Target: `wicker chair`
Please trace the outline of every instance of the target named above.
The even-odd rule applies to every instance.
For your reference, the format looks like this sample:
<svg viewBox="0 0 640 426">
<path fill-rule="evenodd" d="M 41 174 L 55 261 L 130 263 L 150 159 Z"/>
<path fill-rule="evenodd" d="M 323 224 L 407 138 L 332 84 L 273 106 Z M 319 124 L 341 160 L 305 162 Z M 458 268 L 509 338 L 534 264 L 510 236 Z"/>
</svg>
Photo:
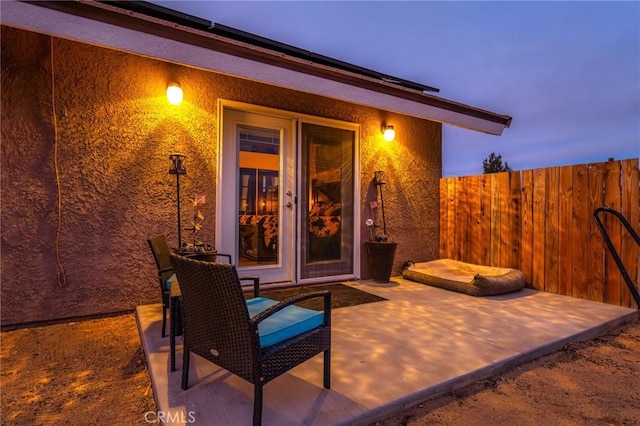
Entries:
<svg viewBox="0 0 640 426">
<path fill-rule="evenodd" d="M 253 425 L 261 425 L 262 411 L 263 386 L 271 380 L 320 353 L 324 353 L 324 368 L 323 387 L 330 389 L 331 309 L 331 293 L 327 291 L 310 293 L 279 302 L 260 297 L 245 300 L 235 266 L 192 260 L 172 253 L 170 257 L 182 292 L 183 341 L 182 389 L 188 389 L 190 353 L 194 353 L 244 379 L 254 385 Z M 324 297 L 324 313 L 295 306 L 294 303 L 314 297 Z"/>
<path fill-rule="evenodd" d="M 170 308 L 170 287 L 168 283 L 169 278 L 173 275 L 173 267 L 169 255 L 171 252 L 164 235 L 158 235 L 147 239 L 147 242 L 154 258 L 157 267 L 159 283 L 162 297 L 163 312 L 161 336 L 165 338 L 166 332 L 166 324 L 167 312 Z M 222 257 L 226 259 L 231 263 L 231 255 L 220 253 L 214 253 L 215 258 Z M 256 280 L 256 277 L 247 277 L 246 279 Z M 176 328 L 180 329 L 180 324 L 178 323 Z M 177 316 L 179 317 L 179 312 Z"/>
<path fill-rule="evenodd" d="M 147 239 L 147 242 L 153 255 L 157 267 L 159 283 L 162 297 L 162 303 L 163 307 L 162 314 L 162 327 L 161 336 L 165 338 L 166 332 L 166 323 L 167 311 L 170 307 L 170 290 L 167 284 L 168 279 L 173 275 L 173 267 L 169 255 L 171 251 L 168 246 L 166 239 L 164 235 L 160 235 Z"/>
</svg>

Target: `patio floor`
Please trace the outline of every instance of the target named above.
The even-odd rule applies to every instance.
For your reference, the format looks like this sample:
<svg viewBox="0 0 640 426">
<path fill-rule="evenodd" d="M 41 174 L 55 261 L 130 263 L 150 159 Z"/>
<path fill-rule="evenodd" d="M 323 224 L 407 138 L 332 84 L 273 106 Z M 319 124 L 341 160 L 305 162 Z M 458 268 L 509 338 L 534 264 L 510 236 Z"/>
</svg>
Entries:
<svg viewBox="0 0 640 426">
<path fill-rule="evenodd" d="M 494 375 L 516 365 L 552 352 L 570 342 L 592 338 L 639 317 L 637 310 L 526 289 L 514 294 L 483 298 L 473 297 L 393 277 L 390 284 L 377 284 L 369 281 L 347 282 L 351 286 L 384 297 L 385 301 L 332 310 L 332 362 L 331 391 L 322 388 L 322 355 L 317 356 L 267 384 L 264 391 L 263 425 L 315 425 L 364 424 L 378 420 L 427 398 Z M 186 392 L 180 389 L 182 357 L 181 344 L 177 348 L 175 372 L 169 372 L 169 337 L 161 338 L 161 304 L 138 306 L 136 314 L 158 409 L 165 414 L 165 424 L 244 425 L 252 423 L 253 386 L 243 380 L 196 356 L 192 356 L 190 386 Z"/>
</svg>

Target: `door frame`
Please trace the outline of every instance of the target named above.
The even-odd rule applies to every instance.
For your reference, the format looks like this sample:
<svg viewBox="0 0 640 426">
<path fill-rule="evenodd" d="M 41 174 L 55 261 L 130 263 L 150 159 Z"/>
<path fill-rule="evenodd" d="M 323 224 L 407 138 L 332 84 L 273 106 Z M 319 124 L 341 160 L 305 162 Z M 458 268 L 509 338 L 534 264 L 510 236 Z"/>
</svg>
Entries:
<svg viewBox="0 0 640 426">
<path fill-rule="evenodd" d="M 296 139 L 296 145 L 297 151 L 295 180 L 297 193 L 300 194 L 307 189 L 302 187 L 303 179 L 301 179 L 303 162 L 301 144 L 303 139 L 302 134 L 303 123 L 330 127 L 354 132 L 353 161 L 353 172 L 354 176 L 353 183 L 353 216 L 354 220 L 353 229 L 353 251 L 352 255 L 353 269 L 353 274 L 334 275 L 308 278 L 301 278 L 301 263 L 304 257 L 299 255 L 295 257 L 296 267 L 296 279 L 298 283 L 305 284 L 309 284 L 325 282 L 329 279 L 333 281 L 356 279 L 360 278 L 360 219 L 361 190 L 360 169 L 360 125 L 358 124 L 308 115 L 299 114 Z M 299 206 L 296 217 L 296 232 L 303 232 L 307 225 L 302 223 L 302 213 L 300 215 Z M 300 241 L 299 237 L 296 242 Z"/>
<path fill-rule="evenodd" d="M 217 102 L 217 121 L 218 125 L 216 153 L 217 157 L 216 186 L 215 244 L 217 248 L 222 246 L 221 238 L 223 231 L 221 208 L 223 204 L 221 187 L 222 181 L 222 165 L 224 161 L 223 151 L 224 133 L 223 109 L 233 109 L 252 114 L 261 114 L 294 121 L 292 136 L 293 140 L 294 181 L 295 195 L 300 194 L 301 179 L 299 179 L 301 171 L 300 145 L 301 137 L 301 122 L 305 122 L 350 130 L 354 131 L 355 136 L 353 157 L 354 165 L 354 186 L 353 190 L 354 208 L 354 222 L 353 236 L 354 240 L 353 255 L 353 274 L 302 279 L 300 277 L 300 257 L 297 252 L 298 244 L 294 244 L 294 248 L 291 259 L 281 259 L 290 263 L 293 269 L 292 278 L 292 283 L 308 284 L 333 280 L 359 279 L 360 275 L 360 262 L 361 248 L 359 243 L 361 230 L 360 221 L 361 190 L 360 167 L 360 128 L 359 124 L 299 113 L 219 98 Z M 298 235 L 301 229 L 300 203 L 294 203 L 294 242 L 299 242 Z"/>
<path fill-rule="evenodd" d="M 288 283 L 294 280 L 295 207 L 286 198 L 284 193 L 292 195 L 295 190 L 294 172 L 295 150 L 295 120 L 237 108 L 223 107 L 222 142 L 220 146 L 220 184 L 218 188 L 217 220 L 222 226 L 215 226 L 218 231 L 216 245 L 221 252 L 231 254 L 242 275 L 259 275 L 263 283 Z M 240 166 L 243 153 L 240 149 L 239 140 L 239 131 L 245 127 L 266 129 L 270 132 L 276 132 L 279 143 L 277 159 L 269 158 L 269 164 L 258 162 L 253 167 L 278 170 L 277 199 L 275 206 L 270 207 L 271 213 L 266 213 L 261 207 L 255 206 L 256 211 L 250 214 L 263 216 L 248 216 L 254 224 L 247 227 L 253 230 L 255 262 L 249 264 L 241 263 L 239 237 L 241 232 L 238 219 Z M 263 246 L 262 233 L 263 224 L 269 224 L 271 231 L 276 231 L 276 235 L 270 235 L 269 247 Z M 262 255 L 271 256 L 275 254 L 273 258 L 264 258 L 260 261 Z M 276 237 L 275 247 L 270 246 Z M 265 238 L 269 235 L 265 229 Z M 258 223 L 253 219 L 261 219 Z"/>
</svg>

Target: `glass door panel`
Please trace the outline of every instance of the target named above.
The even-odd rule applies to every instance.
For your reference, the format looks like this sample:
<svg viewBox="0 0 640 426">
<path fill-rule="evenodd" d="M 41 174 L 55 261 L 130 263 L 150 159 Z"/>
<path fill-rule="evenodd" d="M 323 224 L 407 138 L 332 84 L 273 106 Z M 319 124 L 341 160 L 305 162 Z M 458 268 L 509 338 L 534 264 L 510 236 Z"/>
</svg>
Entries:
<svg viewBox="0 0 640 426">
<path fill-rule="evenodd" d="M 279 216 L 279 196 L 280 130 L 260 128 L 240 125 L 237 128 L 239 151 L 239 166 L 240 180 L 239 184 L 238 231 L 239 266 L 252 266 L 274 264 L 278 264 Z"/>
<path fill-rule="evenodd" d="M 302 122 L 301 133 L 302 144 L 301 189 L 300 272 L 301 279 L 354 274 L 354 201 L 353 197 L 354 179 L 354 159 L 355 131 Z"/>
</svg>

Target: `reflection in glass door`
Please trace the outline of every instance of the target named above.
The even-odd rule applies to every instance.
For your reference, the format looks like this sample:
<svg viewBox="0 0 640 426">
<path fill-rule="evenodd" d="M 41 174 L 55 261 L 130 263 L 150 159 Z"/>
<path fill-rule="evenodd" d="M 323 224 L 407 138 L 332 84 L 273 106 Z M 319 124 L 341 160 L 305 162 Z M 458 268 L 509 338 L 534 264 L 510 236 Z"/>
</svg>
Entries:
<svg viewBox="0 0 640 426">
<path fill-rule="evenodd" d="M 355 131 L 302 122 L 301 132 L 302 168 L 300 187 L 301 205 L 300 256 L 300 279 L 324 277 L 350 275 L 354 273 L 354 161 Z"/>
<path fill-rule="evenodd" d="M 278 130 L 239 125 L 237 129 L 239 152 L 238 162 L 240 174 L 238 220 L 238 234 L 239 266 L 252 266 L 278 263 L 279 187 L 279 174 L 280 134 Z"/>
</svg>

